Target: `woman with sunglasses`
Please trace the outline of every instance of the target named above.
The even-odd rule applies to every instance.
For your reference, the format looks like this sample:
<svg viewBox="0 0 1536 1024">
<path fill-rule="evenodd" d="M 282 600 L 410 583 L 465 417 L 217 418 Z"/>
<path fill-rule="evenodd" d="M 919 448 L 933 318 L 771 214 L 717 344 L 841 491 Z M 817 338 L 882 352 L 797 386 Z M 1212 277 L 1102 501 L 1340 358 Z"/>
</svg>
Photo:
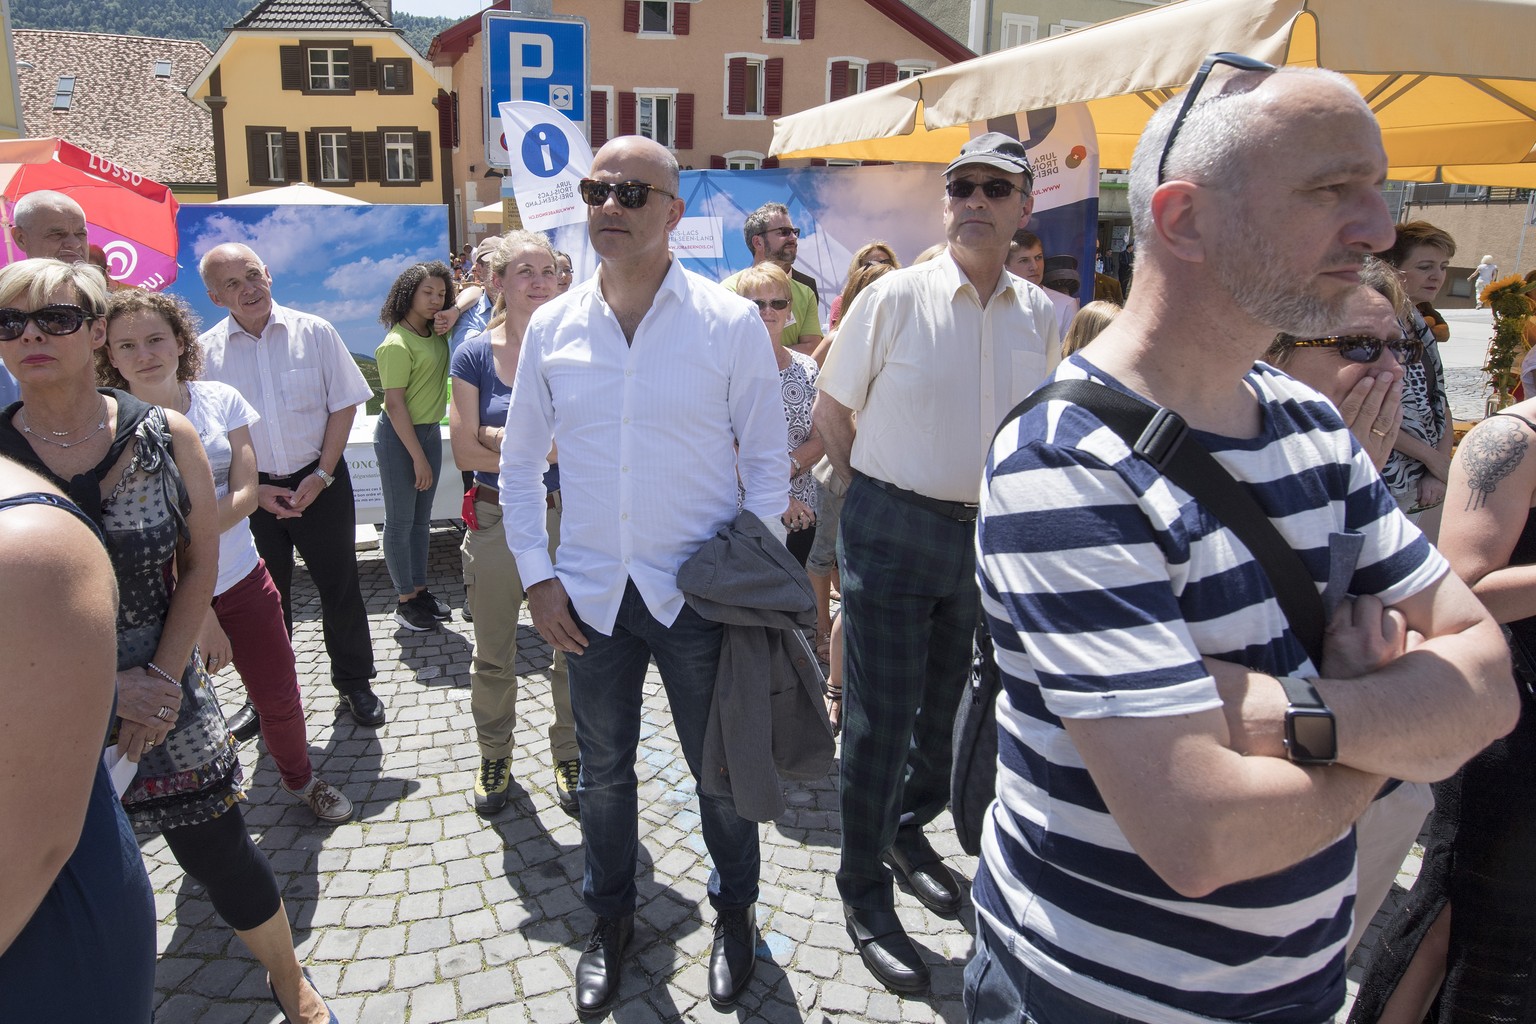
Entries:
<svg viewBox="0 0 1536 1024">
<path fill-rule="evenodd" d="M 508 383 L 514 378 L 524 334 L 534 312 L 561 292 L 556 255 L 543 235 L 521 230 L 507 233 L 490 256 L 489 269 L 500 290 L 495 311 L 485 332 L 472 335 L 453 353 L 450 437 L 457 465 L 476 474 L 465 503 L 466 528 L 461 551 L 466 600 L 474 628 L 474 649 L 470 672 L 471 707 L 481 758 L 473 789 L 475 810 L 484 818 L 498 814 L 507 803 L 519 687 L 516 671 L 518 620 L 524 594 L 516 562 L 508 546 L 499 499 L 500 453 L 512 388 L 498 371 L 498 360 Z M 567 814 L 577 814 L 580 765 L 564 653 L 556 649 L 549 677 L 555 714 L 548 730 L 557 802 Z M 559 471 L 552 453 L 545 483 L 549 497 L 546 521 L 552 559 L 559 542 Z"/>
<path fill-rule="evenodd" d="M 63 488 L 102 530 L 118 586 L 115 754 L 137 764 L 121 798 L 135 828 L 159 831 L 186 874 L 207 889 L 210 901 L 268 970 L 272 996 L 290 1020 L 313 1024 L 334 1021 L 316 990 L 303 978 L 274 874 L 247 834 L 238 803 L 244 793 L 236 746 L 229 734 L 196 644 L 215 587 L 218 543 L 217 508 L 212 473 L 194 427 L 178 412 L 146 404 L 124 391 L 96 388 L 95 353 L 106 342 L 106 280 L 94 267 L 28 259 L 0 270 L 0 354 L 21 385 L 22 402 L 0 415 L 0 451 L 36 469 Z"/>
<path fill-rule="evenodd" d="M 448 336 L 438 331 L 436 316 L 454 303 L 456 293 L 450 270 L 440 261 L 412 265 L 395 280 L 378 316 L 389 329 L 375 354 L 380 383 L 384 390 L 384 408 L 375 425 L 374 442 L 385 510 L 381 544 L 398 601 L 393 617 L 398 625 L 415 633 L 436 628 L 438 621 L 450 618 L 453 612 L 426 589 L 431 511 L 441 465 L 441 421 L 446 411 L 449 352 Z"/>
</svg>

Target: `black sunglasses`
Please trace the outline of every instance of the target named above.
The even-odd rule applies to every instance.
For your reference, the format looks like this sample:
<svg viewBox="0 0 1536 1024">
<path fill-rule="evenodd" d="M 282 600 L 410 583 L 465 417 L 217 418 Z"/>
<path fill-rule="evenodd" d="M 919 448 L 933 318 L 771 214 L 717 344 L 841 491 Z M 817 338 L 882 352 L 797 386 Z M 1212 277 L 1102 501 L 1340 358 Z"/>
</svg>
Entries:
<svg viewBox="0 0 1536 1024">
<path fill-rule="evenodd" d="M 658 192 L 665 196 L 675 199 L 676 195 L 657 186 L 638 181 L 628 181 L 617 183 L 604 182 L 591 179 L 582 179 L 579 185 L 579 191 L 582 198 L 587 205 L 595 207 L 602 206 L 607 200 L 610 194 L 616 195 L 619 205 L 627 209 L 638 209 L 646 205 L 651 191 Z"/>
<path fill-rule="evenodd" d="M 1226 65 L 1242 71 L 1255 72 L 1260 71 L 1273 72 L 1278 70 L 1276 66 L 1244 55 L 1228 52 L 1219 52 L 1207 56 L 1183 95 L 1180 107 L 1167 136 L 1158 164 L 1157 185 L 1164 184 L 1169 155 L 1187 117 L 1201 91 L 1214 68 L 1219 65 Z"/>
<path fill-rule="evenodd" d="M 768 308 L 778 311 L 786 310 L 791 304 L 789 299 L 780 299 L 776 298 L 771 300 L 757 299 L 751 299 L 750 301 L 754 302 L 760 312 Z"/>
<path fill-rule="evenodd" d="M 768 235 L 777 233 L 782 236 L 787 235 L 792 237 L 799 238 L 801 234 L 801 229 L 797 227 L 781 227 L 779 228 L 765 229 L 757 233 L 760 235 Z"/>
<path fill-rule="evenodd" d="M 29 319 L 44 333 L 53 336 L 66 336 L 77 332 L 85 322 L 99 318 L 80 306 L 72 304 L 51 304 L 30 312 L 14 308 L 0 308 L 0 340 L 12 340 L 21 337 Z"/>
<path fill-rule="evenodd" d="M 1406 336 L 1388 341 L 1365 335 L 1341 335 L 1291 342 L 1292 347 L 1327 347 L 1336 348 L 1340 356 L 1350 361 L 1363 364 L 1375 362 L 1381 355 L 1384 348 L 1390 350 L 1402 366 L 1419 362 L 1423 354 L 1424 344 L 1417 338 Z"/>
<path fill-rule="evenodd" d="M 979 187 L 988 199 L 1002 199 L 1016 191 L 1028 193 L 1028 186 L 1020 186 L 1001 178 L 994 178 L 980 183 L 967 179 L 958 179 L 946 182 L 944 190 L 949 197 L 957 199 L 968 199 Z"/>
</svg>

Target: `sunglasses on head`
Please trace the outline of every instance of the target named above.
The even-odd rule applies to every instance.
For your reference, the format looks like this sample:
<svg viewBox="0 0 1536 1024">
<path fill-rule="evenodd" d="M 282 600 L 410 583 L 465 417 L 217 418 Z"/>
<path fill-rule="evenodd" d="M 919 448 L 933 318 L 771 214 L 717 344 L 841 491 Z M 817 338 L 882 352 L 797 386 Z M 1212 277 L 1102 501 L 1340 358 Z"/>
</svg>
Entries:
<svg viewBox="0 0 1536 1024">
<path fill-rule="evenodd" d="M 1166 178 L 1166 169 L 1170 153 L 1188 115 L 1214 68 L 1219 65 L 1224 65 L 1246 72 L 1266 71 L 1271 72 L 1278 70 L 1274 65 L 1244 55 L 1228 52 L 1207 55 L 1183 96 L 1181 105 L 1170 129 L 1158 162 L 1157 185 L 1163 184 Z"/>
<path fill-rule="evenodd" d="M 782 311 L 788 308 L 791 304 L 789 299 L 776 298 L 771 300 L 759 299 L 750 299 L 758 308 L 760 312 L 770 308 L 777 311 Z"/>
<path fill-rule="evenodd" d="M 0 340 L 14 340 L 24 333 L 26 324 L 30 319 L 43 333 L 54 336 L 67 336 L 79 330 L 84 323 L 98 318 L 76 304 L 51 304 L 30 312 L 14 308 L 0 308 Z"/>
<path fill-rule="evenodd" d="M 949 197 L 957 199 L 968 199 L 979 187 L 988 199 L 1002 199 L 1017 191 L 1027 193 L 1027 188 L 998 177 L 980 183 L 967 179 L 958 179 L 946 182 L 945 191 Z"/>
<path fill-rule="evenodd" d="M 1423 343 L 1416 338 L 1407 336 L 1386 341 L 1375 337 L 1363 335 L 1342 335 L 1313 339 L 1299 340 L 1292 343 L 1292 347 L 1328 347 L 1337 349 L 1340 356 L 1347 360 L 1362 364 L 1375 362 L 1381 355 L 1384 348 L 1390 350 L 1401 365 L 1416 363 L 1423 357 Z"/>
<path fill-rule="evenodd" d="M 646 205 L 651 190 L 673 199 L 677 196 L 657 186 L 638 181 L 626 181 L 618 183 L 612 183 L 583 178 L 579 184 L 579 191 L 583 200 L 587 205 L 595 207 L 602 206 L 611 194 L 615 195 L 620 206 L 629 209 L 638 209 Z"/>
</svg>

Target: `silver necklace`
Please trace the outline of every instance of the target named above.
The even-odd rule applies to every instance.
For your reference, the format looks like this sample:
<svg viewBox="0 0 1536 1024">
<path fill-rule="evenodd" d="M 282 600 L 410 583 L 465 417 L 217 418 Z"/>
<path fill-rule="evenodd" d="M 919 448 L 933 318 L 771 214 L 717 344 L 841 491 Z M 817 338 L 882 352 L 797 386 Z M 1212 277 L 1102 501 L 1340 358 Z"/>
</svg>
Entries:
<svg viewBox="0 0 1536 1024">
<path fill-rule="evenodd" d="M 78 440 L 71 442 L 55 440 L 73 433 L 83 426 L 60 432 L 45 429 L 43 434 L 32 429 L 24 406 L 21 412 L 23 417 L 22 428 L 25 433 L 46 443 L 65 449 L 79 445 L 93 438 L 106 428 L 108 419 L 108 406 L 104 397 L 100 397 L 100 419 L 95 429 Z"/>
</svg>

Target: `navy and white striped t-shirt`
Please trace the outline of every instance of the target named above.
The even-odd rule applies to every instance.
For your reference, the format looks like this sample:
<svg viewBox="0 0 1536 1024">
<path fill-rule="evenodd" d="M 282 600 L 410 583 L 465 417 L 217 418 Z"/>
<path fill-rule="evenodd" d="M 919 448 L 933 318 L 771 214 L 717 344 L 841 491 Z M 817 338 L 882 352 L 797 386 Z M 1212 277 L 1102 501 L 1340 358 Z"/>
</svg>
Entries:
<svg viewBox="0 0 1536 1024">
<path fill-rule="evenodd" d="M 1153 1024 L 1192 1024 L 1213 1019 L 1313 1024 L 1330 1019 L 1344 999 L 1344 957 L 1355 888 L 1353 831 L 1288 870 L 1188 899 L 1167 886 L 1134 851 L 1111 817 L 1060 719 L 1191 714 L 1221 707 L 1203 654 L 1276 675 L 1315 677 L 1318 673 L 1288 625 L 1262 570 L 1235 536 L 1083 408 L 1056 400 L 1038 406 L 1000 433 L 989 456 L 978 533 L 978 573 L 1004 683 L 998 706 L 1000 748 L 997 798 L 989 810 L 974 898 L 982 916 L 1028 968 L 1051 984 L 1109 1010 Z M 1194 435 L 1251 493 L 1305 562 L 1324 594 L 1373 594 L 1392 605 L 1431 585 L 1447 565 L 1403 515 L 1329 403 L 1319 393 L 1261 362 L 1246 378 L 1261 400 L 1264 427 L 1255 439 Z M 1077 355 L 1058 369 L 1055 379 L 1092 378 L 1120 387 Z M 1330 588 L 1330 562 L 1346 566 Z"/>
</svg>

